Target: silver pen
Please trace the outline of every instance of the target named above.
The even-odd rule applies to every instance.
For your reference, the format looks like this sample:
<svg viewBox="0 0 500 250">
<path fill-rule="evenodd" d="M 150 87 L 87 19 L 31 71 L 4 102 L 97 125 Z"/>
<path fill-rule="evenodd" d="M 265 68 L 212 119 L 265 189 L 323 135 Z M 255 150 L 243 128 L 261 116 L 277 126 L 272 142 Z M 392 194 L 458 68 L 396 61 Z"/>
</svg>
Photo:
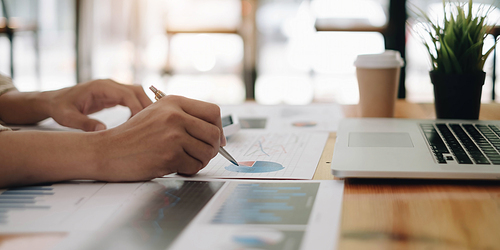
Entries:
<svg viewBox="0 0 500 250">
<path fill-rule="evenodd" d="M 233 164 L 237 166 L 239 166 L 239 165 L 235 159 L 221 146 L 219 149 L 219 153 Z M 149 89 L 155 94 L 155 98 L 157 101 L 163 97 L 164 97 L 167 95 L 161 91 L 152 86 L 151 85 Z"/>
</svg>

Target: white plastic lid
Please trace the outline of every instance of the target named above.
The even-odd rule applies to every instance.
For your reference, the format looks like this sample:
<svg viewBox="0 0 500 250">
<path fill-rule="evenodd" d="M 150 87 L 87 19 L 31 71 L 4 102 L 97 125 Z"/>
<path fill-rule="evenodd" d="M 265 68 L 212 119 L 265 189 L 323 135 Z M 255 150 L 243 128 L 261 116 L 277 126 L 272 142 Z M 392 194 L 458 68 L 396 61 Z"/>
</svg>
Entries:
<svg viewBox="0 0 500 250">
<path fill-rule="evenodd" d="M 353 65 L 359 68 L 383 68 L 381 69 L 388 68 L 398 68 L 404 66 L 404 62 L 401 56 L 399 51 L 393 50 L 387 50 L 383 53 L 379 54 L 368 54 L 358 55 L 356 60 Z"/>
</svg>

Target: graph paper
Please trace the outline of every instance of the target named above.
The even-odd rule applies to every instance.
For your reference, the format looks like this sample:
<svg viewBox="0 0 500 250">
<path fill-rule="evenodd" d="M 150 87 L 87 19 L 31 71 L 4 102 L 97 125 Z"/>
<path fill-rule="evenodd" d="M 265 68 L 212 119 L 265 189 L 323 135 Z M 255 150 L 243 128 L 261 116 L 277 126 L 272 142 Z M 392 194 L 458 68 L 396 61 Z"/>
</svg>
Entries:
<svg viewBox="0 0 500 250">
<path fill-rule="evenodd" d="M 207 166 L 198 173 L 197 177 L 202 178 L 251 178 L 274 179 L 312 179 L 323 150 L 325 144 L 329 134 L 325 132 L 298 133 L 300 132 L 269 132 L 241 131 L 230 138 L 225 148 L 239 163 L 240 167 L 233 165 L 226 159 L 220 155 L 216 156 Z"/>
</svg>

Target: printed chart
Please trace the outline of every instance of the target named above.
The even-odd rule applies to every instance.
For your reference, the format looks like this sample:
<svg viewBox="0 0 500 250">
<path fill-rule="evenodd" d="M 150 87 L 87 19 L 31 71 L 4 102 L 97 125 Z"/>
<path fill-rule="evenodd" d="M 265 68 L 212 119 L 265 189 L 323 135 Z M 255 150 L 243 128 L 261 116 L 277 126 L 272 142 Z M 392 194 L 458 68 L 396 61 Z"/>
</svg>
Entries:
<svg viewBox="0 0 500 250">
<path fill-rule="evenodd" d="M 94 244 L 88 245 L 83 249 L 126 249 L 160 250 L 167 249 L 183 230 L 199 212 L 210 200 L 222 186 L 225 182 L 181 181 L 170 179 L 166 180 L 159 180 L 154 182 L 146 183 L 144 189 L 135 193 L 143 197 L 148 195 L 147 199 L 132 208 L 128 207 L 129 215 L 118 219 L 121 223 L 106 232 L 102 232 L 93 240 Z M 119 241 L 122 245 L 117 244 Z"/>
<path fill-rule="evenodd" d="M 221 112 L 224 114 L 233 114 L 237 116 L 243 129 L 257 129 L 271 131 L 279 131 L 283 132 L 287 131 L 304 132 L 318 131 L 331 132 L 337 130 L 340 121 L 344 116 L 340 105 L 335 103 L 322 104 L 318 103 L 307 105 L 260 105 L 252 103 L 246 103 L 241 105 L 221 105 Z"/>
<path fill-rule="evenodd" d="M 196 177 L 201 178 L 247 178 L 282 179 L 312 179 L 323 150 L 326 141 L 328 137 L 328 133 L 324 132 L 305 132 L 299 133 L 293 132 L 281 133 L 271 132 L 241 131 L 229 138 L 228 142 L 225 148 L 238 162 L 240 166 L 233 165 L 226 159 L 220 155 L 216 156 Z"/>
<path fill-rule="evenodd" d="M 0 190 L 0 233 L 7 232 L 65 232 L 74 230 L 85 231 L 95 230 L 101 227 L 104 223 L 120 206 L 129 196 L 128 191 L 135 190 L 141 183 L 121 184 L 115 184 L 111 185 L 103 183 L 81 182 L 70 182 L 61 184 L 22 187 L 18 188 L 12 188 L 5 190 Z M 112 194 L 112 198 L 108 197 Z"/>
<path fill-rule="evenodd" d="M 253 229 L 241 229 L 233 231 L 226 244 L 235 246 L 235 248 L 284 249 L 300 249 L 301 242 L 309 220 L 319 187 L 319 183 L 259 183 L 237 184 L 231 183 L 228 189 L 232 189 L 232 192 L 215 214 L 210 222 L 211 224 L 222 225 L 226 224 L 231 225 L 260 225 Z M 287 225 L 294 225 L 288 229 Z"/>
<path fill-rule="evenodd" d="M 0 227 L 3 225 L 8 225 L 13 219 L 10 214 L 18 210 L 30 210 L 37 211 L 44 210 L 48 210 L 52 207 L 48 205 L 40 205 L 41 201 L 42 201 L 44 196 L 54 196 L 53 187 L 49 186 L 37 186 L 16 188 L 12 188 L 0 193 Z"/>
<path fill-rule="evenodd" d="M 275 162 L 263 161 L 245 161 L 243 162 L 238 162 L 239 166 L 234 165 L 230 165 L 225 168 L 226 170 L 234 172 L 249 173 L 260 173 L 273 172 L 278 171 L 284 169 L 284 167 L 280 164 Z"/>
<path fill-rule="evenodd" d="M 162 178 L 150 182 L 134 183 L 117 183 L 71 182 L 59 184 L 6 189 L 0 190 L 0 234 L 56 232 L 65 234 L 52 249 L 59 250 L 118 249 L 122 250 L 135 249 L 155 250 L 164 249 L 291 249 L 334 249 L 339 222 L 343 188 L 343 181 L 277 181 L 247 180 L 231 181 L 209 180 L 202 181 L 174 178 Z"/>
<path fill-rule="evenodd" d="M 224 249 L 229 250 L 252 249 L 272 250 L 277 249 L 297 250 L 302 249 L 334 249 L 339 222 L 343 185 L 338 182 L 322 182 L 288 181 L 283 180 L 274 182 L 266 181 L 229 181 L 191 223 L 171 247 L 172 250 L 183 249 Z"/>
<path fill-rule="evenodd" d="M 235 246 L 234 249 L 261 249 L 265 250 L 284 249 L 299 249 L 304 235 L 304 231 L 291 231 L 279 230 L 268 228 L 259 228 L 255 229 L 237 231 L 233 233 L 232 238 L 230 244 Z"/>
<path fill-rule="evenodd" d="M 225 201 L 210 223 L 217 224 L 277 224 L 282 225 L 286 224 L 293 225 L 306 225 L 309 218 L 319 185 L 319 183 L 250 183 L 234 185 L 232 193 Z"/>
</svg>

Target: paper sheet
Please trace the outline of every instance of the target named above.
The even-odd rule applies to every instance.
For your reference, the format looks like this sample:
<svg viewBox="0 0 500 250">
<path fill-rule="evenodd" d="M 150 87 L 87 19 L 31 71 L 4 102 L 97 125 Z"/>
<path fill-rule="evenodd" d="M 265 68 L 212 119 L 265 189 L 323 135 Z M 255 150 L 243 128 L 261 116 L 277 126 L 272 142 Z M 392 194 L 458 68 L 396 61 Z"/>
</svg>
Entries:
<svg viewBox="0 0 500 250">
<path fill-rule="evenodd" d="M 119 249 L 123 250 L 142 249 L 147 250 L 180 249 L 291 249 L 335 249 L 339 230 L 343 189 L 343 181 L 278 181 L 244 180 L 235 181 L 223 180 L 196 180 L 164 178 L 145 183 L 133 192 L 132 199 L 122 205 L 111 221 L 109 218 L 102 228 L 91 233 L 73 232 L 53 250 Z"/>
<path fill-rule="evenodd" d="M 127 200 L 134 190 L 140 187 L 141 183 L 111 184 L 87 182 L 71 182 L 59 184 L 40 186 L 32 186 L 0 190 L 0 233 L 25 232 L 52 232 L 56 231 L 60 232 L 75 231 L 93 231 L 99 229 L 112 214 Z"/>
<path fill-rule="evenodd" d="M 241 166 L 235 166 L 219 154 L 209 162 L 210 163 L 195 176 L 197 178 L 249 178 L 272 179 L 312 179 L 322 153 L 325 144 L 329 134 L 325 132 L 269 132 L 247 131 L 242 130 L 228 139 L 228 142 L 225 148 L 238 162 Z"/>
<path fill-rule="evenodd" d="M 273 131 L 290 131 L 297 132 L 326 131 L 331 132 L 337 130 L 340 120 L 345 117 L 340 106 L 335 103 L 323 104 L 295 105 L 260 105 L 253 103 L 247 103 L 239 105 L 225 105 L 221 106 L 221 112 L 223 115 L 230 114 L 235 114 L 240 120 L 251 119 L 264 119 L 266 123 L 264 130 Z"/>
<path fill-rule="evenodd" d="M 250 182 L 229 182 L 196 218 L 174 243 L 171 249 L 223 249 L 227 250 L 250 249 L 287 249 L 291 250 L 306 249 L 336 249 L 339 230 L 343 189 L 343 181 L 310 181 Z"/>
</svg>

